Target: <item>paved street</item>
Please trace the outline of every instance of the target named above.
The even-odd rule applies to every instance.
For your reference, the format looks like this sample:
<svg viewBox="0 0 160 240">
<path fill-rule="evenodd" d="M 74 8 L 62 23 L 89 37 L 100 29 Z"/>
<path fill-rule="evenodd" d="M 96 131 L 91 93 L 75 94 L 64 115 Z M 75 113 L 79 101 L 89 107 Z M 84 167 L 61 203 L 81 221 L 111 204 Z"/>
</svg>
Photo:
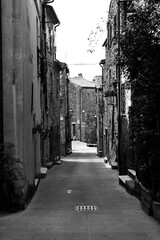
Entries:
<svg viewBox="0 0 160 240">
<path fill-rule="evenodd" d="M 39 187 L 32 201 L 26 210 L 18 213 L 4 214 L 0 214 L 0 240 L 31 240 L 83 240 L 107 240 L 111 239 L 116 240 L 124 239 L 129 240 L 147 240 L 151 239 L 160 240 L 160 223 L 153 218 L 148 216 L 142 211 L 140 202 L 134 197 L 128 194 L 118 183 L 118 175 L 116 170 L 112 170 L 107 164 L 104 164 L 103 159 L 96 156 L 96 148 L 86 147 L 86 144 L 78 142 L 73 142 L 73 153 L 63 159 L 63 164 L 54 166 L 48 171 L 46 178 L 41 180 Z M 78 208 L 78 206 L 96 206 L 91 208 Z"/>
</svg>

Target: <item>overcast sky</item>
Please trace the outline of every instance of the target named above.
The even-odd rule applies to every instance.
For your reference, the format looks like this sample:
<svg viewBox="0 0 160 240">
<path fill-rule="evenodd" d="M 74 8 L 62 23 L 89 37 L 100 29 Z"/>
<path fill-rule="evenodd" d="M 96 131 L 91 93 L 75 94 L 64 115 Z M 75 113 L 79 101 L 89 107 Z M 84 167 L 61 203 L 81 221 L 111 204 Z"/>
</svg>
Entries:
<svg viewBox="0 0 160 240">
<path fill-rule="evenodd" d="M 106 24 L 103 20 L 107 21 L 107 14 L 109 7 L 110 0 L 98 0 L 100 1 L 92 0 L 54 0 L 54 2 L 52 5 L 61 23 L 57 30 L 57 58 L 59 61 L 66 62 L 70 70 L 70 77 L 74 77 L 78 75 L 78 73 L 82 73 L 85 79 L 91 80 L 97 75 L 101 75 L 101 68 L 98 63 L 105 57 L 105 52 L 103 47 L 102 49 L 102 45 L 106 38 L 106 31 L 97 34 L 99 40 L 95 48 L 95 52 L 91 53 L 86 51 L 91 48 L 89 48 L 89 41 L 87 40 L 92 30 L 94 33 L 99 24 L 104 30 L 106 28 Z M 76 65 L 78 64 L 87 64 L 85 65 Z M 95 65 L 87 65 L 89 64 L 97 64 Z"/>
</svg>

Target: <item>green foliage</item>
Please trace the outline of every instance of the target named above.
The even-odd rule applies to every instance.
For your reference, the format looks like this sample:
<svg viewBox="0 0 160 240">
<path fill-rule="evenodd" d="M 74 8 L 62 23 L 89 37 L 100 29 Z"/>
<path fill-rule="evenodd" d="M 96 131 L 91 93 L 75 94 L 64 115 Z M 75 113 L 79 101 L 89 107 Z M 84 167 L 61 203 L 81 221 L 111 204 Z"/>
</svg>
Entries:
<svg viewBox="0 0 160 240">
<path fill-rule="evenodd" d="M 24 186 L 23 185 L 24 180 L 23 173 L 23 169 L 22 164 L 18 158 L 14 158 L 11 154 L 3 152 L 1 152 L 0 157 L 1 155 L 0 162 L 0 196 L 1 194 L 0 203 L 1 207 L 7 208 L 8 206 L 12 207 L 14 204 L 14 206 L 18 205 L 23 198 L 24 198 L 23 194 L 23 190 L 22 190 Z"/>
<path fill-rule="evenodd" d="M 89 43 L 88 46 L 89 50 L 88 48 L 87 52 L 92 53 L 94 53 L 96 51 L 96 47 L 101 37 L 106 30 L 106 21 L 102 16 L 101 19 L 100 23 L 97 23 L 96 28 L 90 32 L 88 39 Z"/>
<path fill-rule="evenodd" d="M 122 69 L 128 80 L 127 85 L 132 90 L 132 105 L 130 109 L 130 126 L 132 134 L 131 138 L 135 152 L 135 164 L 138 178 L 146 188 L 151 189 L 154 193 L 154 197 L 156 198 L 160 192 L 160 128 L 160 61 L 160 4 L 152 4 L 144 3 L 140 5 L 135 5 L 135 12 L 132 14 L 130 23 L 127 26 L 125 30 L 125 34 L 121 36 L 120 47 L 121 55 L 120 60 Z"/>
</svg>

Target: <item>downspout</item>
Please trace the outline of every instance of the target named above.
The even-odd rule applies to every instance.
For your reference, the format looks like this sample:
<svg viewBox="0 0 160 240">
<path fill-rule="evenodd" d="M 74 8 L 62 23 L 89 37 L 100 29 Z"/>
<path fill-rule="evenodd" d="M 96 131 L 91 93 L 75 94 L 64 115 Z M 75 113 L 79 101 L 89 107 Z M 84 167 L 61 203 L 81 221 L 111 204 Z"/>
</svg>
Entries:
<svg viewBox="0 0 160 240">
<path fill-rule="evenodd" d="M 3 84 L 2 69 L 2 18 L 1 13 L 2 15 L 1 6 L 1 0 L 0 1 L 0 156 L 1 154 L 1 153 L 3 150 L 4 137 L 3 130 Z"/>
<path fill-rule="evenodd" d="M 105 110 L 103 108 L 102 110 L 101 116 L 102 118 L 101 125 L 102 123 L 101 129 L 102 127 L 101 131 L 102 135 L 102 147 L 101 145 L 102 149 L 102 157 L 104 154 L 104 137 L 103 134 L 104 128 L 103 124 L 104 126 L 103 121 L 103 113 L 104 115 L 103 111 Z M 103 79 L 104 81 L 103 76 L 103 64 L 101 64 L 101 61 L 99 64 L 102 69 L 102 103 L 103 107 L 104 108 L 104 104 L 103 91 Z"/>
<path fill-rule="evenodd" d="M 80 103 L 79 112 L 79 116 L 80 120 L 79 118 L 80 122 L 80 141 L 82 141 L 82 87 L 80 90 L 80 97 L 79 95 L 80 100 L 79 98 Z"/>
<path fill-rule="evenodd" d="M 122 175 L 122 170 L 121 153 L 121 81 L 120 64 L 120 7 L 121 1 L 118 1 L 118 59 L 117 74 L 118 90 L 118 163 L 119 171 L 119 175 Z"/>
<path fill-rule="evenodd" d="M 99 110 L 99 98 L 100 100 L 99 93 L 99 88 L 97 88 L 97 154 L 99 157 L 100 143 L 100 125 Z"/>
</svg>

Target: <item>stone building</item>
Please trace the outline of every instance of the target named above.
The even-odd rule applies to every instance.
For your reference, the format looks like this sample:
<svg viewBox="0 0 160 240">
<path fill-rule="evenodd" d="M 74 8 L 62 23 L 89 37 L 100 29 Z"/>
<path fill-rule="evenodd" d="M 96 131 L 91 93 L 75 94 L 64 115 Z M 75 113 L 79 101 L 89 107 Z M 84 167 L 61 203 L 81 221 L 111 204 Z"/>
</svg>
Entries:
<svg viewBox="0 0 160 240">
<path fill-rule="evenodd" d="M 109 10 L 107 25 L 107 38 L 103 45 L 105 48 L 105 62 L 103 74 L 103 81 L 104 103 L 104 130 L 103 135 L 104 143 L 103 154 L 106 155 L 111 165 L 115 166 L 118 162 L 120 163 L 121 173 L 126 173 L 127 169 L 127 160 L 129 157 L 129 126 L 128 111 L 130 104 L 130 92 L 125 88 L 125 84 L 126 80 L 122 74 L 120 68 L 117 58 L 118 48 L 119 34 L 122 33 L 127 22 L 127 18 L 130 13 L 129 9 L 131 2 L 123 1 L 111 0 Z"/>
<path fill-rule="evenodd" d="M 103 88 L 103 80 L 102 76 L 95 76 L 94 80 L 95 84 L 96 92 L 96 119 L 97 137 L 97 154 L 100 158 L 101 157 L 104 155 L 103 151 L 104 153 L 103 144 L 104 146 L 103 139 L 103 133 L 104 123 L 103 119 L 104 111 Z"/>
<path fill-rule="evenodd" d="M 62 70 L 61 64 L 56 58 L 55 31 L 60 22 L 53 8 L 47 4 L 52 1 L 34 0 L 8 0 L 10 1 L 1 0 L 1 5 L 0 40 L 2 44 L 0 54 L 1 54 L 0 97 L 1 112 L 0 118 L 0 197 L 1 204 L 4 204 L 6 208 L 10 207 L 15 208 L 25 208 L 35 191 L 38 183 L 41 177 L 41 167 L 47 165 L 48 161 L 54 162 L 60 158 L 60 74 Z"/>
<path fill-rule="evenodd" d="M 36 186 L 36 179 L 38 179 L 40 175 L 40 133 L 36 130 L 41 123 L 41 115 L 40 96 L 41 80 L 38 76 L 37 67 L 37 49 L 40 48 L 40 43 L 38 37 L 40 30 L 40 16 L 42 12 L 42 6 L 39 4 L 36 5 L 34 1 L 23 1 L 1 1 L 2 35 L 2 58 L 3 108 L 2 116 L 3 114 L 3 145 L 4 155 L 1 159 L 1 164 L 4 160 L 4 164 L 0 166 L 3 174 L 1 172 L 1 180 L 3 193 L 0 194 L 5 198 L 5 202 L 16 207 L 25 207 L 25 205 L 32 195 Z M 11 174 L 11 179 L 7 172 L 8 167 Z"/>
<path fill-rule="evenodd" d="M 92 143 L 96 143 L 96 124 L 95 120 L 96 112 L 96 101 L 95 84 L 93 81 L 85 80 L 87 79 L 83 78 L 82 74 L 79 74 L 78 77 L 72 78 L 69 79 L 69 100 L 71 116 L 71 135 L 73 140 L 79 140 L 85 142 Z"/>
<path fill-rule="evenodd" d="M 66 156 L 66 154 L 71 153 L 71 123 L 69 102 L 69 78 L 68 80 L 69 70 L 67 64 L 63 63 L 61 63 L 62 71 L 61 70 L 60 83 L 60 152 L 61 156 Z"/>
<path fill-rule="evenodd" d="M 60 23 L 60 22 L 53 7 L 49 5 L 45 5 L 42 17 L 43 17 L 42 32 L 42 41 L 41 45 L 43 54 L 41 60 L 41 74 L 42 78 L 41 93 L 41 100 L 42 120 L 41 143 L 41 161 L 43 166 L 46 167 L 49 162 L 56 162 L 60 157 L 60 108 L 60 77 L 61 65 L 56 58 L 56 30 Z"/>
</svg>

